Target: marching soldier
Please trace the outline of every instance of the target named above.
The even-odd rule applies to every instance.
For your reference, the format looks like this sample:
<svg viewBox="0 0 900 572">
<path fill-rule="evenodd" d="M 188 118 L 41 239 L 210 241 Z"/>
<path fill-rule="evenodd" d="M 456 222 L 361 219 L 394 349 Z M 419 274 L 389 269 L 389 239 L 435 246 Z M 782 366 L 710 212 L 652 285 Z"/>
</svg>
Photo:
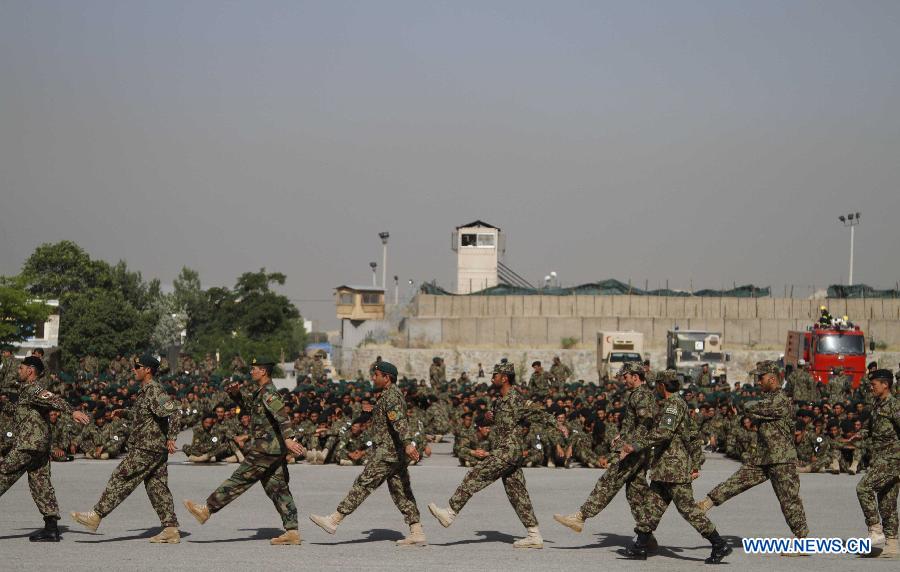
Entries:
<svg viewBox="0 0 900 572">
<path fill-rule="evenodd" d="M 43 362 L 35 356 L 28 356 L 18 366 L 18 378 L 21 384 L 15 415 L 16 429 L 13 448 L 0 464 L 0 497 L 27 471 L 32 497 L 45 521 L 44 529 L 36 532 L 28 537 L 31 542 L 57 542 L 61 539 L 58 527 L 59 507 L 51 480 L 50 459 L 50 445 L 51 431 L 48 412 L 54 409 L 69 415 L 78 423 L 87 424 L 91 417 L 80 411 L 73 411 L 66 401 L 45 389 L 37 382 L 43 373 Z"/>
<path fill-rule="evenodd" d="M 760 400 L 745 404 L 744 411 L 757 426 L 757 445 L 754 455 L 739 468 L 737 472 L 713 489 L 697 506 L 704 512 L 757 485 L 770 480 L 788 525 L 797 538 L 805 538 L 809 534 L 804 508 L 799 493 L 800 485 L 796 467 L 797 455 L 793 439 L 793 409 L 791 401 L 781 389 L 780 370 L 774 361 L 763 361 L 758 364 L 757 369 L 753 372 L 764 395 Z"/>
<path fill-rule="evenodd" d="M 653 450 L 650 462 L 650 494 L 642 501 L 648 509 L 643 513 L 644 519 L 636 524 L 637 540 L 625 553 L 628 558 L 643 560 L 647 558 L 647 548 L 650 538 L 670 503 L 674 502 L 676 508 L 684 519 L 712 544 L 712 552 L 705 562 L 709 564 L 719 564 L 732 550 L 717 531 L 715 525 L 694 504 L 692 481 L 697 478 L 704 459 L 702 450 L 703 444 L 696 426 L 688 413 L 688 406 L 678 392 L 680 384 L 675 370 L 667 370 L 655 378 L 657 391 L 664 399 L 660 407 L 661 415 L 653 431 L 645 434 L 633 442 L 624 445 L 620 454 L 621 459 L 642 450 Z"/>
<path fill-rule="evenodd" d="M 393 502 L 403 515 L 410 531 L 407 537 L 396 542 L 398 546 L 421 546 L 426 544 L 426 538 L 421 525 L 419 512 L 411 487 L 408 468 L 410 462 L 416 463 L 420 457 L 416 443 L 412 438 L 408 424 L 406 403 L 402 393 L 396 385 L 398 371 L 394 365 L 385 361 L 375 362 L 372 377 L 376 390 L 380 391 L 380 396 L 371 410 L 372 426 L 371 430 L 374 452 L 362 472 L 357 478 L 346 497 L 338 505 L 336 511 L 329 516 L 310 515 L 311 521 L 328 533 L 333 535 L 345 517 L 351 514 L 363 503 L 366 498 L 386 481 Z"/>
<path fill-rule="evenodd" d="M 520 520 L 527 530 L 527 536 L 514 542 L 514 548 L 543 548 L 543 542 L 521 467 L 524 463 L 523 429 L 533 422 L 553 423 L 544 411 L 528 402 L 513 388 L 515 373 L 513 364 L 507 362 L 495 365 L 492 381 L 500 396 L 494 403 L 491 411 L 485 413 L 486 422 L 493 424 L 494 449 L 468 472 L 449 502 L 449 508 L 439 508 L 434 502 L 427 505 L 430 511 L 444 527 L 449 527 L 471 497 L 497 480 L 502 479 L 508 498 Z"/>
<path fill-rule="evenodd" d="M 132 408 L 128 413 L 132 430 L 127 443 L 127 454 L 115 470 L 94 509 L 88 512 L 76 512 L 71 514 L 73 519 L 92 531 L 96 531 L 102 521 L 143 482 L 150 501 L 160 520 L 163 530 L 150 539 L 150 543 L 175 544 L 180 542 L 179 526 L 174 509 L 174 502 L 168 486 L 167 456 L 175 452 L 180 418 L 177 404 L 154 378 L 160 365 L 158 359 L 146 353 L 133 363 L 134 379 L 142 385 Z"/>
<path fill-rule="evenodd" d="M 257 387 L 251 391 L 242 391 L 238 384 L 231 384 L 226 390 L 243 411 L 249 410 L 251 414 L 251 432 L 252 440 L 244 459 L 234 473 L 209 496 L 204 506 L 185 499 L 184 505 L 202 525 L 214 514 L 236 499 L 259 480 L 281 517 L 285 533 L 270 540 L 271 545 L 299 545 L 301 541 L 298 528 L 297 509 L 289 487 L 289 476 L 286 460 L 288 451 L 296 456 L 305 455 L 305 449 L 295 440 L 295 432 L 289 417 L 284 412 L 284 402 L 272 383 L 271 374 L 275 365 L 274 359 L 256 358 L 251 363 L 250 376 Z"/>
<path fill-rule="evenodd" d="M 900 402 L 890 394 L 893 381 L 890 370 L 880 369 L 870 374 L 871 393 L 875 401 L 872 413 L 858 438 L 867 440 L 872 459 L 871 464 L 864 478 L 857 484 L 857 496 L 864 515 L 873 547 L 885 546 L 879 556 L 889 558 L 900 558 L 900 547 L 898 543 L 898 492 L 900 488 Z"/>
</svg>

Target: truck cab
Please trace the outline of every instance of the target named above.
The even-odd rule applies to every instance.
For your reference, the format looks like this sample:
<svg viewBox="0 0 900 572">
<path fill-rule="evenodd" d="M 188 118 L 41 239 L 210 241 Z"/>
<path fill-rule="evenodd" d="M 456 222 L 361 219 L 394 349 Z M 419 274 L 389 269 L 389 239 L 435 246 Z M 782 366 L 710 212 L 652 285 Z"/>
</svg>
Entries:
<svg viewBox="0 0 900 572">
<path fill-rule="evenodd" d="M 797 367 L 800 359 L 806 360 L 811 374 L 817 382 L 827 385 L 834 367 L 842 367 L 844 373 L 852 378 L 852 387 L 857 389 L 866 370 L 866 351 L 864 334 L 857 326 L 843 327 L 814 325 L 803 331 L 789 331 L 785 349 L 785 364 Z"/>
<path fill-rule="evenodd" d="M 727 374 L 727 367 L 726 362 L 730 361 L 731 356 L 723 351 L 723 341 L 721 333 L 697 330 L 683 330 L 675 329 L 667 331 L 667 368 L 674 369 L 680 374 L 691 377 L 695 382 L 699 377 L 703 364 L 708 364 L 711 377 L 716 377 Z"/>
<path fill-rule="evenodd" d="M 598 332 L 597 337 L 597 364 L 599 379 L 613 378 L 624 362 L 632 361 L 642 362 L 643 342 L 643 333 L 631 331 L 619 331 L 617 332 Z"/>
</svg>

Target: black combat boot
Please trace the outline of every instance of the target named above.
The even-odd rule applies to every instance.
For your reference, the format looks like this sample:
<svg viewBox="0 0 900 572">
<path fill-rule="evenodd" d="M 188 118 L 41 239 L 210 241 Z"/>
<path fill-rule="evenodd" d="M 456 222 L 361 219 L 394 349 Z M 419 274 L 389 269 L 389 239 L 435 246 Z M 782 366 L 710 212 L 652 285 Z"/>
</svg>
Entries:
<svg viewBox="0 0 900 572">
<path fill-rule="evenodd" d="M 637 537 L 633 544 L 629 547 L 623 550 L 622 553 L 626 558 L 634 560 L 647 560 L 647 546 L 652 533 L 638 532 Z"/>
<path fill-rule="evenodd" d="M 29 541 L 34 542 L 59 542 L 61 539 L 60 532 L 57 523 L 58 519 L 53 516 L 44 517 L 45 525 L 43 529 L 36 532 L 29 536 Z"/>
<path fill-rule="evenodd" d="M 706 537 L 712 544 L 712 551 L 710 556 L 704 562 L 708 564 L 719 564 L 727 556 L 732 553 L 732 549 L 720 535 L 715 531 Z"/>
</svg>

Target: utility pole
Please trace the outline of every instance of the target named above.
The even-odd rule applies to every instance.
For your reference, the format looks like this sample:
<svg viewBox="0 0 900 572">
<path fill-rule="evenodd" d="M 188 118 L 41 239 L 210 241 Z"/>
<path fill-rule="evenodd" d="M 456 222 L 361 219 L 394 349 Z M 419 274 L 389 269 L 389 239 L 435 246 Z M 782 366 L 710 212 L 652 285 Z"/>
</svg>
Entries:
<svg viewBox="0 0 900 572">
<path fill-rule="evenodd" d="M 850 213 L 845 216 L 843 215 L 839 216 L 839 221 L 843 223 L 845 227 L 850 227 L 850 253 L 849 266 L 848 285 L 853 286 L 854 245 L 855 231 L 855 226 L 860 225 L 860 212 Z"/>
<path fill-rule="evenodd" d="M 382 275 L 382 289 L 386 291 L 386 279 L 387 257 L 387 247 L 388 239 L 390 235 L 387 231 L 379 232 L 379 236 L 382 242 L 383 246 L 383 252 Z"/>
</svg>

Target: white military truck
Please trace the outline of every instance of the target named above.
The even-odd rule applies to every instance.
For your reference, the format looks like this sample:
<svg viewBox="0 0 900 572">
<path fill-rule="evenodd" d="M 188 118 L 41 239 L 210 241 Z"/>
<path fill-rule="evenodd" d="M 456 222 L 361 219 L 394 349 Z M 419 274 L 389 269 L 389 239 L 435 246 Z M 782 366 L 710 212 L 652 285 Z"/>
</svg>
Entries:
<svg viewBox="0 0 900 572">
<path fill-rule="evenodd" d="M 644 338 L 643 333 L 632 331 L 614 331 L 610 332 L 598 332 L 597 337 L 597 366 L 599 379 L 613 378 L 624 362 L 635 361 L 642 361 Z"/>
<path fill-rule="evenodd" d="M 708 365 L 710 376 L 715 377 L 727 374 L 727 364 L 731 358 L 730 354 L 725 353 L 723 349 L 723 339 L 721 333 L 708 331 L 675 329 L 667 331 L 667 368 L 674 369 L 680 374 L 691 377 L 694 382 L 698 380 L 704 364 Z"/>
</svg>

